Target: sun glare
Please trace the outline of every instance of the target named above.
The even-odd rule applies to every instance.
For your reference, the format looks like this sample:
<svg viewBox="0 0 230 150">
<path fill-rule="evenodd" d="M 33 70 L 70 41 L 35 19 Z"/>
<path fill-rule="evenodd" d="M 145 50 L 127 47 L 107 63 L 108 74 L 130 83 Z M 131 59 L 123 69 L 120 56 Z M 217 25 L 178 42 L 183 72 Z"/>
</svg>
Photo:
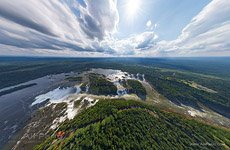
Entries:
<svg viewBox="0 0 230 150">
<path fill-rule="evenodd" d="M 136 14 L 140 11 L 141 1 L 139 0 L 127 0 L 126 5 L 125 3 L 125 8 L 127 12 L 127 15 L 130 17 L 134 17 L 136 15 L 138 15 Z"/>
</svg>

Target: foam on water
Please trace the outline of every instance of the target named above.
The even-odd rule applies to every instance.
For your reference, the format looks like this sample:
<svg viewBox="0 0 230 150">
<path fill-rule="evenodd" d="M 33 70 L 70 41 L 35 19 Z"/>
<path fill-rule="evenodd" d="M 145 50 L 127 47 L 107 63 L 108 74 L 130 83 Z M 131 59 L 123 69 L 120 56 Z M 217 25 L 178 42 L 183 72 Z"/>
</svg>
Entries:
<svg viewBox="0 0 230 150">
<path fill-rule="evenodd" d="M 80 93 L 80 91 L 81 91 L 79 87 L 74 87 L 60 88 L 61 87 L 57 88 L 45 94 L 40 95 L 36 97 L 34 102 L 30 105 L 33 106 L 37 104 L 39 104 L 46 101 L 47 100 L 49 100 L 50 103 L 60 103 L 67 99 L 66 98 L 72 94 Z"/>
</svg>

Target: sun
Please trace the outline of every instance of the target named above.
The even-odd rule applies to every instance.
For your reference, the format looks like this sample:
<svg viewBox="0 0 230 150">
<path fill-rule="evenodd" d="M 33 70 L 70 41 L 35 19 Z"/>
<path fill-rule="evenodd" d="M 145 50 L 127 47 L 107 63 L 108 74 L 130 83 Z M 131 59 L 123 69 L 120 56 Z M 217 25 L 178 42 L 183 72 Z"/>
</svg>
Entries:
<svg viewBox="0 0 230 150">
<path fill-rule="evenodd" d="M 126 0 L 125 7 L 128 17 L 135 17 L 140 10 L 141 6 L 141 0 Z"/>
</svg>

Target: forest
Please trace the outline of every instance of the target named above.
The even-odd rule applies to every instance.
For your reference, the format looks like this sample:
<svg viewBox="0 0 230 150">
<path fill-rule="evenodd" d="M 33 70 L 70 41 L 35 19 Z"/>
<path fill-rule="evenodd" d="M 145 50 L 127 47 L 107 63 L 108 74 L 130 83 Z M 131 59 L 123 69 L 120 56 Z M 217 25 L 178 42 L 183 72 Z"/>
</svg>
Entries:
<svg viewBox="0 0 230 150">
<path fill-rule="evenodd" d="M 145 75 L 145 79 L 161 94 L 174 103 L 180 105 L 182 104 L 191 106 L 197 109 L 200 109 L 199 102 L 218 113 L 230 118 L 230 82 L 229 78 L 230 70 L 230 62 L 226 59 L 222 58 L 216 59 L 213 58 L 207 59 L 198 58 L 182 60 L 184 59 L 168 59 L 164 58 L 158 59 L 144 59 L 138 58 L 134 59 L 110 58 L 103 59 L 99 58 L 90 59 L 86 58 L 69 59 L 61 58 L 54 58 L 50 59 L 40 58 L 0 58 L 0 89 L 9 86 L 21 83 L 47 75 L 73 71 L 78 72 L 84 71 L 93 68 L 116 69 L 125 71 L 131 74 L 135 74 L 139 73 Z M 218 92 L 216 93 L 211 93 L 196 89 L 180 82 L 181 80 L 197 82 L 196 83 L 209 88 Z M 201 65 L 192 65 L 198 63 Z"/>
<path fill-rule="evenodd" d="M 100 76 L 96 74 L 90 74 L 89 77 L 89 92 L 90 94 L 99 95 L 116 95 L 117 93 L 117 87 L 111 82 L 107 80 L 103 77 Z"/>
<path fill-rule="evenodd" d="M 150 66 L 136 65 L 108 63 L 107 64 L 101 63 L 96 64 L 90 64 L 90 67 L 97 67 L 121 70 L 128 73 L 133 74 L 139 73 L 145 75 L 145 79 L 161 94 L 174 103 L 178 105 L 187 105 L 201 110 L 199 103 L 204 105 L 216 112 L 221 114 L 229 118 L 230 118 L 230 91 L 227 89 L 230 89 L 230 80 L 228 79 L 215 76 L 196 73 L 188 71 L 183 71 L 172 69 L 152 67 Z M 193 81 L 199 84 L 217 91 L 217 93 L 211 93 L 194 88 L 186 84 L 181 82 L 181 80 Z"/>
<path fill-rule="evenodd" d="M 145 88 L 143 86 L 138 80 L 134 80 L 128 79 L 127 81 L 123 81 L 123 86 L 127 89 L 128 93 L 133 93 L 135 94 L 143 100 L 147 99 L 146 98 L 147 93 Z"/>
<path fill-rule="evenodd" d="M 34 150 L 53 149 L 109 149 L 171 149 L 172 147 L 176 149 L 185 149 L 189 147 L 191 149 L 205 149 L 209 150 L 226 149 L 230 148 L 230 130 L 218 128 L 198 122 L 192 119 L 185 118 L 181 116 L 159 110 L 156 108 L 137 101 L 115 100 L 100 100 L 97 104 L 90 109 L 84 111 L 72 120 L 64 122 L 55 133 L 51 133 L 49 138 L 41 144 L 36 146 Z M 60 138 L 55 135 L 60 131 L 65 134 Z"/>
</svg>

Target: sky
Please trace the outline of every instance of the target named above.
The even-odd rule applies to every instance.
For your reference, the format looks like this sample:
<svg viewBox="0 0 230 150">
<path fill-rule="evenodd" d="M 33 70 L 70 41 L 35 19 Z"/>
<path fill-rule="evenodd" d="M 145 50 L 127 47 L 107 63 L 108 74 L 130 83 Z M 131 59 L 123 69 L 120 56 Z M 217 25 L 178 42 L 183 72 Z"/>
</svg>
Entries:
<svg viewBox="0 0 230 150">
<path fill-rule="evenodd" d="M 0 0 L 0 56 L 36 56 L 81 57 L 167 57 L 230 56 L 230 0 L 131 0 L 19 0 Z"/>
</svg>

